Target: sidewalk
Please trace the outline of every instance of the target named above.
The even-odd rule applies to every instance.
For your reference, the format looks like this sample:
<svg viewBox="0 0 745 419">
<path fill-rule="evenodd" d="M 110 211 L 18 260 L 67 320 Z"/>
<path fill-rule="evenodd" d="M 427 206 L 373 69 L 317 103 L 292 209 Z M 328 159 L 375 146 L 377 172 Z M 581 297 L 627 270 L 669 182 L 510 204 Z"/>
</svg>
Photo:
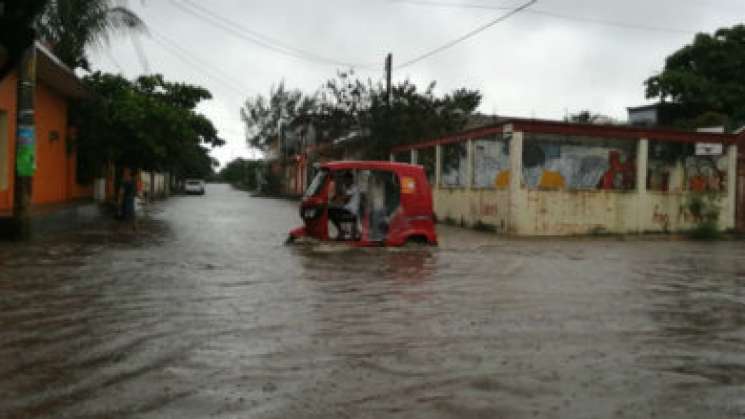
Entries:
<svg viewBox="0 0 745 419">
<path fill-rule="evenodd" d="M 33 238 L 49 234 L 75 230 L 83 226 L 96 222 L 102 222 L 111 218 L 104 207 L 92 200 L 80 200 L 78 201 L 55 204 L 39 205 L 32 206 L 31 211 L 31 230 Z M 0 214 L 0 239 L 8 239 L 10 227 L 12 220 L 9 214 Z"/>
</svg>

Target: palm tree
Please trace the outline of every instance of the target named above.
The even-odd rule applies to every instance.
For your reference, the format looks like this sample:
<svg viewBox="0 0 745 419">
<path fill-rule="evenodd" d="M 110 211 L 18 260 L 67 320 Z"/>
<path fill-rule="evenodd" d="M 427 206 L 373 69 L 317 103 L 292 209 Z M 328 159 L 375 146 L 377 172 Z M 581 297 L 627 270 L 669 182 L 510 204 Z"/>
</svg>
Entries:
<svg viewBox="0 0 745 419">
<path fill-rule="evenodd" d="M 79 67 L 86 70 L 90 70 L 86 52 L 87 47 L 104 46 L 109 40 L 112 34 L 124 32 L 145 31 L 145 24 L 136 14 L 126 7 L 116 5 L 110 0 L 50 0 L 47 4 L 42 15 L 37 19 L 36 26 L 40 38 L 51 46 L 54 52 L 65 64 L 74 69 Z"/>
<path fill-rule="evenodd" d="M 32 27 L 33 23 L 42 12 L 46 6 L 47 0 L 26 0 L 22 2 L 4 3 L 0 3 L 0 47 L 0 81 L 14 69 L 20 60 L 22 54 L 33 42 L 35 38 L 35 33 Z"/>
</svg>

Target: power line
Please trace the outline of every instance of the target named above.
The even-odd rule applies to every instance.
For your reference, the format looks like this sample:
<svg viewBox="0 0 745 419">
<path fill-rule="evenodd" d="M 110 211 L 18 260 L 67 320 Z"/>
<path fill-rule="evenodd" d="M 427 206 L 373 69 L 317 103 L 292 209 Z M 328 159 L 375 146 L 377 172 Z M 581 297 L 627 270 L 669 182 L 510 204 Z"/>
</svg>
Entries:
<svg viewBox="0 0 745 419">
<path fill-rule="evenodd" d="M 346 62 L 321 56 L 314 53 L 290 46 L 277 40 L 247 28 L 196 3 L 190 0 L 184 0 L 181 2 L 175 0 L 171 0 L 171 3 L 183 11 L 202 21 L 207 23 L 242 39 L 274 52 L 311 62 L 327 65 L 371 69 L 370 64 L 365 64 Z"/>
<path fill-rule="evenodd" d="M 474 36 L 483 31 L 521 12 L 537 2 L 537 0 L 531 0 L 524 4 L 515 8 L 510 9 L 510 11 L 480 26 L 457 38 L 448 42 L 443 45 L 403 63 L 395 68 L 397 69 L 401 69 L 416 63 L 451 47 Z"/>
<path fill-rule="evenodd" d="M 180 45 L 178 42 L 161 33 L 154 32 L 154 35 L 164 42 L 168 44 L 173 48 L 178 50 L 191 59 L 200 63 L 202 68 L 208 68 L 213 72 L 218 74 L 227 81 L 228 81 L 234 86 L 241 87 L 238 90 L 255 92 L 255 90 L 244 85 L 242 81 L 234 77 L 209 61 L 204 60 L 195 55 L 193 51 L 188 50 Z"/>
<path fill-rule="evenodd" d="M 696 31 L 675 28 L 652 26 L 588 17 L 565 14 L 539 9 L 528 9 L 524 13 L 546 16 L 559 19 L 568 20 L 629 29 L 682 34 L 694 34 L 698 32 Z M 441 7 L 469 9 L 494 10 L 509 10 L 509 7 L 474 4 L 459 4 L 442 2 L 425 0 L 397 0 L 393 2 L 421 5 Z"/>
<path fill-rule="evenodd" d="M 309 58 L 317 61 L 334 65 L 341 65 L 353 67 L 364 67 L 373 65 L 375 64 L 369 64 L 352 63 L 328 58 L 309 51 L 294 47 L 276 39 L 247 28 L 204 7 L 191 0 L 182 0 L 193 8 L 200 10 L 203 13 L 209 15 L 253 36 L 279 48 L 284 49 L 299 54 L 298 58 Z"/>
<path fill-rule="evenodd" d="M 189 55 L 183 53 L 177 49 L 174 48 L 159 38 L 153 37 L 151 39 L 165 50 L 170 53 L 178 59 L 192 67 L 197 67 L 201 69 L 200 75 L 212 81 L 219 83 L 222 87 L 226 89 L 225 91 L 235 95 L 237 99 L 242 94 L 246 96 L 250 96 L 246 92 L 242 92 L 243 88 L 232 83 L 215 74 L 211 74 L 212 70 L 205 67 L 198 61 Z M 243 96 L 240 101 L 244 100 Z"/>
</svg>

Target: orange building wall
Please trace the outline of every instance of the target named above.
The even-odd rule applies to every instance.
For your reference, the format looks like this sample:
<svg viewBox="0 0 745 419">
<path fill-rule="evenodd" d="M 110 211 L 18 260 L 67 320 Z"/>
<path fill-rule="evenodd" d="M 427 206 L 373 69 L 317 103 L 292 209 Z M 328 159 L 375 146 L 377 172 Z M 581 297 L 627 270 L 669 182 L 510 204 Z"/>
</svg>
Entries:
<svg viewBox="0 0 745 419">
<path fill-rule="evenodd" d="M 78 185 L 76 181 L 76 157 L 74 152 L 67 152 L 68 101 L 42 83 L 38 83 L 35 96 L 36 116 L 36 162 L 37 168 L 33 179 L 32 204 L 37 205 L 59 203 L 92 196 L 92 187 Z M 0 109 L 8 111 L 9 149 L 8 156 L 10 160 L 8 166 L 10 187 L 4 191 L 0 191 L 0 215 L 5 215 L 13 207 L 13 180 L 14 170 L 13 159 L 15 151 L 16 85 L 17 77 L 8 77 L 0 85 Z M 51 140 L 50 135 L 53 131 L 57 131 L 57 139 Z"/>
<path fill-rule="evenodd" d="M 63 202 L 70 196 L 69 185 L 68 154 L 66 148 L 67 126 L 67 103 L 64 99 L 53 93 L 45 86 L 39 82 L 36 93 L 36 164 L 37 168 L 33 179 L 32 204 L 43 204 Z M 51 131 L 57 131 L 58 140 L 50 140 Z"/>
</svg>

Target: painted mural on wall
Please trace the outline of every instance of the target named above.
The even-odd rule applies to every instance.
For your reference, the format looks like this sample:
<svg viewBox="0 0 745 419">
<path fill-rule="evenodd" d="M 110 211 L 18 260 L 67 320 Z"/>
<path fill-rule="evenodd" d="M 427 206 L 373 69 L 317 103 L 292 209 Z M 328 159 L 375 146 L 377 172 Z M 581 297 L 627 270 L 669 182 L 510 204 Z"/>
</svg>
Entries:
<svg viewBox="0 0 745 419">
<path fill-rule="evenodd" d="M 695 192 L 703 192 L 707 191 L 722 192 L 726 192 L 726 178 L 728 161 L 726 155 L 720 156 L 690 156 L 686 158 L 684 163 L 685 173 L 685 186 L 687 190 Z"/>
<path fill-rule="evenodd" d="M 442 154 L 441 180 L 442 186 L 451 187 L 458 187 L 467 186 L 467 142 L 463 142 L 448 144 L 441 146 Z"/>
<path fill-rule="evenodd" d="M 635 143 L 621 140 L 579 139 L 566 138 L 546 139 L 539 137 L 527 137 L 523 147 L 523 180 L 526 187 L 536 189 L 584 189 L 629 190 L 635 188 L 636 166 Z"/>
<path fill-rule="evenodd" d="M 509 187 L 510 164 L 509 155 L 509 141 L 500 137 L 476 139 L 473 141 L 474 153 L 473 187 L 481 188 L 495 188 L 503 189 Z"/>
<path fill-rule="evenodd" d="M 696 155 L 695 145 L 690 144 L 650 141 L 647 183 L 647 188 L 652 191 L 675 192 L 687 191 L 698 192 L 725 192 L 728 160 L 726 155 Z"/>
</svg>

